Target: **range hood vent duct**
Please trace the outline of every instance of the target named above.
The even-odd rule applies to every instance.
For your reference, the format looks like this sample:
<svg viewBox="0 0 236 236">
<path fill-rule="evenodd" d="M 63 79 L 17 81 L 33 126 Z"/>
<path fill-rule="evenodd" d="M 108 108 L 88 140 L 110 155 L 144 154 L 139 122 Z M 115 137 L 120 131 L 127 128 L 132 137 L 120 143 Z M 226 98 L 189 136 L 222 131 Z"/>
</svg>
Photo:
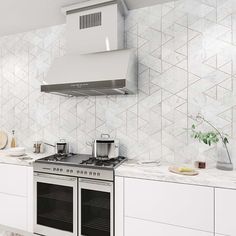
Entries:
<svg viewBox="0 0 236 236">
<path fill-rule="evenodd" d="M 93 27 L 100 26 L 102 25 L 102 13 L 100 12 L 96 13 L 90 14 L 80 16 L 80 29 L 85 29 Z"/>
</svg>

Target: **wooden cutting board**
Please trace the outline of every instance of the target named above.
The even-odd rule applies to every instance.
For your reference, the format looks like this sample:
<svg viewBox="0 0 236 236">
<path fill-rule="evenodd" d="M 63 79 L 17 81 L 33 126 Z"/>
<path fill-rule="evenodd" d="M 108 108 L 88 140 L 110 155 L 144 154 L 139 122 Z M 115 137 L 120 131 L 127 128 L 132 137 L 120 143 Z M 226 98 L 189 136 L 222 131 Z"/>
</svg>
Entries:
<svg viewBox="0 0 236 236">
<path fill-rule="evenodd" d="M 190 172 L 180 172 L 178 167 L 174 166 L 170 166 L 172 167 L 169 167 L 169 171 L 176 174 L 188 176 L 195 176 L 199 174 L 199 172 L 195 170 L 194 170 Z"/>
<path fill-rule="evenodd" d="M 4 131 L 0 131 L 0 149 L 4 149 L 7 145 L 8 141 L 8 136 Z"/>
</svg>

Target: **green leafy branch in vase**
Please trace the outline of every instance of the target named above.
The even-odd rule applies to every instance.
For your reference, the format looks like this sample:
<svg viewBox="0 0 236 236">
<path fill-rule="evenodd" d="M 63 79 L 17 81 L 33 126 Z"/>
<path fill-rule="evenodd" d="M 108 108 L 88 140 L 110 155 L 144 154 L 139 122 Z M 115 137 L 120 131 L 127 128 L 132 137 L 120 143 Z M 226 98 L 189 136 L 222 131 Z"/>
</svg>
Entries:
<svg viewBox="0 0 236 236">
<path fill-rule="evenodd" d="M 191 118 L 201 122 L 202 123 L 206 122 L 205 123 L 212 127 L 214 131 L 206 132 L 198 131 L 196 130 L 196 126 L 193 124 L 191 128 L 192 133 L 191 137 L 198 140 L 198 141 L 210 146 L 217 143 L 221 140 L 226 150 L 230 163 L 231 165 L 232 163 L 227 144 L 229 143 L 228 139 L 226 134 L 222 133 L 213 125 L 200 114 L 198 114 L 195 118 L 191 117 Z"/>
</svg>

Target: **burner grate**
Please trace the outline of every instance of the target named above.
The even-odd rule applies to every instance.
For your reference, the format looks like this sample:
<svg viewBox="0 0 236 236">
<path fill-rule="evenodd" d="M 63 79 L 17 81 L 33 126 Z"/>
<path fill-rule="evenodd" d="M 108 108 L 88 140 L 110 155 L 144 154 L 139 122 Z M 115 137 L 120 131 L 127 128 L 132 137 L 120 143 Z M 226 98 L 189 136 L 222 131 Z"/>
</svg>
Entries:
<svg viewBox="0 0 236 236">
<path fill-rule="evenodd" d="M 50 156 L 49 156 L 45 158 L 42 158 L 45 160 L 51 162 L 55 162 L 59 161 L 59 162 L 71 156 L 73 154 L 55 154 Z"/>
<path fill-rule="evenodd" d="M 125 159 L 124 157 L 120 157 L 107 160 L 98 159 L 93 157 L 94 158 L 90 158 L 87 160 L 85 160 L 80 163 L 83 165 L 91 166 L 106 167 L 114 167 L 118 164 L 123 160 Z"/>
</svg>

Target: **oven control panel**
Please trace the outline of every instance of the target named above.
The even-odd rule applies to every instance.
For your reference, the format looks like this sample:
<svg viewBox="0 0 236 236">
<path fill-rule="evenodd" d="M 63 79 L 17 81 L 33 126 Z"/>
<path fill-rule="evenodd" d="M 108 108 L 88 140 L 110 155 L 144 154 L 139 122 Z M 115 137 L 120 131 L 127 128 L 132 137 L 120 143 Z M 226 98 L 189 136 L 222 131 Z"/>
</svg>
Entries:
<svg viewBox="0 0 236 236">
<path fill-rule="evenodd" d="M 35 163 L 34 166 L 34 171 L 39 172 L 54 174 L 70 176 L 81 177 L 94 179 L 107 180 L 112 181 L 114 180 L 113 171 L 112 169 L 110 170 L 94 168 L 87 168 L 71 166 L 51 165 L 50 165 L 43 163 Z"/>
</svg>

